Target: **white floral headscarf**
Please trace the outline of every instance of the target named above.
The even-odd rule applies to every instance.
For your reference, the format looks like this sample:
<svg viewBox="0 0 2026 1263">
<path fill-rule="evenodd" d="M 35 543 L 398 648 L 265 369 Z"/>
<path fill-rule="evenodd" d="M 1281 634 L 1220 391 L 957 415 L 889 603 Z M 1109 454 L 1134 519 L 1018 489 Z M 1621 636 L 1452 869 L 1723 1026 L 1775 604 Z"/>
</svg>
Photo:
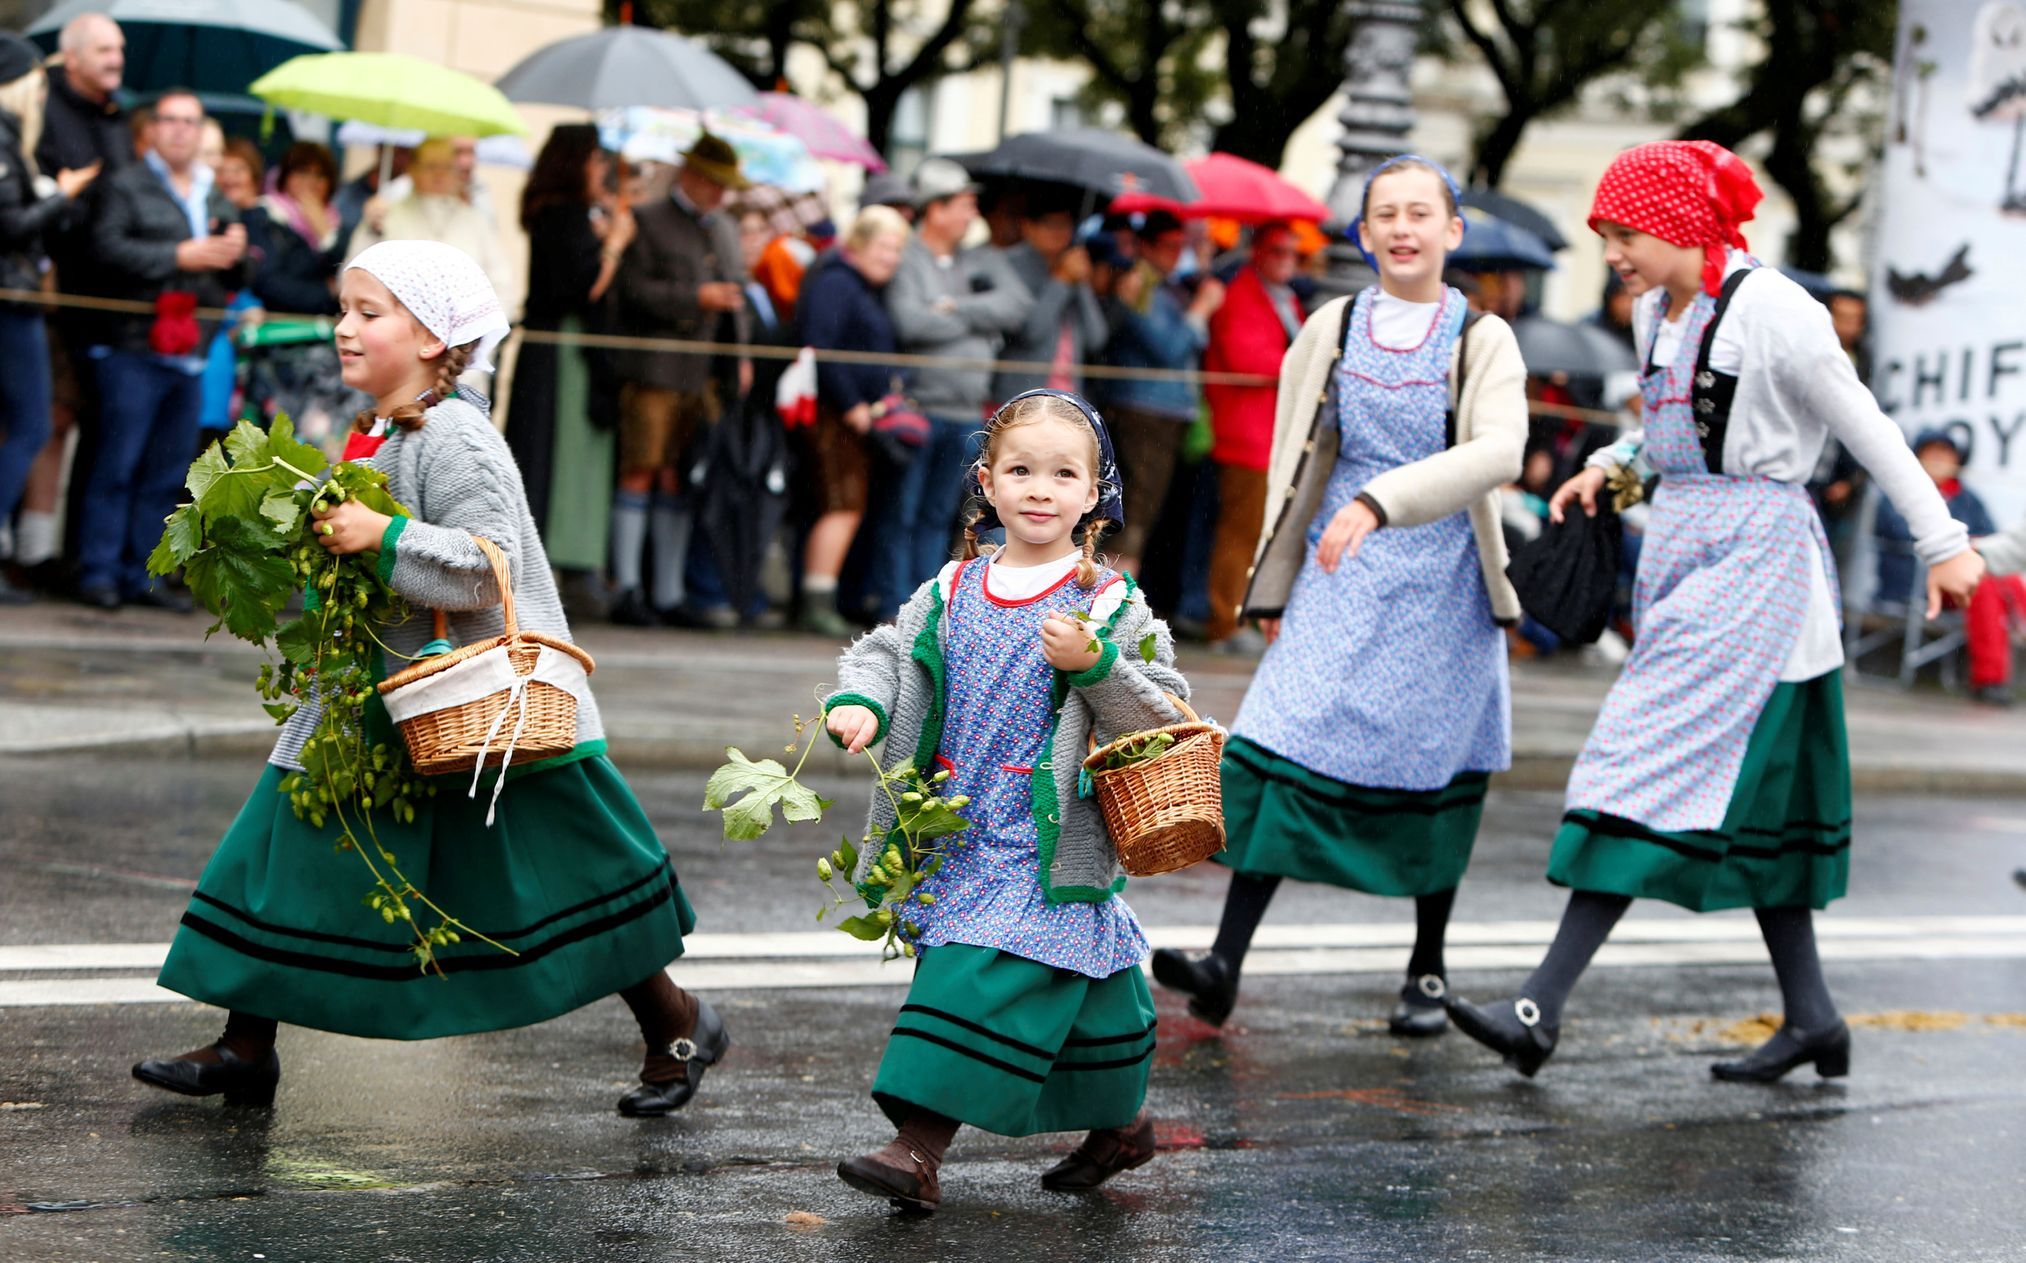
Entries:
<svg viewBox="0 0 2026 1263">
<path fill-rule="evenodd" d="M 348 269 L 362 269 L 380 281 L 430 333 L 452 347 L 475 341 L 479 342 L 469 367 L 493 371 L 490 355 L 511 328 L 494 287 L 475 260 L 457 248 L 436 242 L 417 240 L 389 240 L 370 246 L 348 265 Z"/>
</svg>

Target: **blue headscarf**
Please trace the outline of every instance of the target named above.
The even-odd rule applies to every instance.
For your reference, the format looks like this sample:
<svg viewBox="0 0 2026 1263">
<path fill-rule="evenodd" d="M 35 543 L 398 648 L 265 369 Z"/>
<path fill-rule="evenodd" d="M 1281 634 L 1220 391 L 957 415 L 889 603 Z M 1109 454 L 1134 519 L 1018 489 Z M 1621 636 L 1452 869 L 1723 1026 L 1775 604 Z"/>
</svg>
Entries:
<svg viewBox="0 0 2026 1263">
<path fill-rule="evenodd" d="M 1399 165 L 1410 162 L 1424 164 L 1438 174 L 1446 186 L 1452 201 L 1457 204 L 1460 219 L 1462 191 L 1456 180 L 1443 164 L 1419 154 L 1403 153 L 1391 157 L 1374 168 L 1368 175 L 1361 192 L 1359 215 L 1353 218 L 1347 229 L 1347 235 L 1352 244 L 1356 245 L 1368 266 L 1377 271 L 1376 259 L 1370 252 L 1365 250 L 1359 238 L 1363 207 L 1367 204 L 1371 187 L 1378 177 Z M 1466 234 L 1468 227 L 1468 219 L 1463 219 Z"/>
<path fill-rule="evenodd" d="M 1095 524 L 1110 523 L 1117 527 L 1123 527 L 1122 481 L 1118 471 L 1113 444 L 1101 416 L 1092 404 L 1074 392 L 1052 389 L 1035 389 L 1017 395 L 1001 404 L 1000 413 L 1024 400 L 1037 397 L 1053 397 L 1065 400 L 1077 408 L 1089 422 L 1096 436 L 1099 454 L 1097 475 L 1099 502 L 1083 521 Z M 982 497 L 979 476 L 983 469 L 982 461 L 966 472 L 967 489 L 979 496 L 982 516 L 973 528 L 978 530 L 995 529 L 1003 525 L 994 506 Z M 1102 524 L 1094 527 L 1102 532 Z"/>
</svg>

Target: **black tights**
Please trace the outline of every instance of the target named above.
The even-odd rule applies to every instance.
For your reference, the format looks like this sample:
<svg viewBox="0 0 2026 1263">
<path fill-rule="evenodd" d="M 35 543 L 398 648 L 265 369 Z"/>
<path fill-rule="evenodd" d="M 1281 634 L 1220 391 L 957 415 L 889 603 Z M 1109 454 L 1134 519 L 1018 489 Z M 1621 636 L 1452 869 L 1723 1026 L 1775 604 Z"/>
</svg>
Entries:
<svg viewBox="0 0 2026 1263">
<path fill-rule="evenodd" d="M 1255 932 L 1283 878 L 1276 876 L 1258 876 L 1233 872 L 1213 953 L 1227 963 L 1234 975 L 1239 972 Z M 1416 938 L 1406 972 L 1413 979 L 1426 975 L 1446 976 L 1443 945 L 1456 891 L 1452 889 L 1416 897 Z"/>
</svg>

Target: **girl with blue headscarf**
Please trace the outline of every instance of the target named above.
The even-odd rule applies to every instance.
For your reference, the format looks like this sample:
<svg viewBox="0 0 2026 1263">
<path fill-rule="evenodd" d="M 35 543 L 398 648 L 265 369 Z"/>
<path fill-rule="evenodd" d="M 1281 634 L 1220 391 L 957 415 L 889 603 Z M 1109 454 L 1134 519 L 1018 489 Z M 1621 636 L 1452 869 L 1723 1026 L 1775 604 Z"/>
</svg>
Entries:
<svg viewBox="0 0 2026 1263">
<path fill-rule="evenodd" d="M 881 768 L 940 768 L 968 826 L 914 889 L 928 896 L 902 925 L 902 938 L 920 962 L 872 1088 L 873 1099 L 899 1130 L 888 1146 L 840 1163 L 839 1176 L 851 1186 L 920 1212 L 939 1205 L 938 1165 L 961 1123 L 1005 1135 L 1088 1129 L 1084 1143 L 1040 1177 L 1043 1188 L 1087 1189 L 1154 1156 L 1153 1132 L 1143 1106 L 1154 1041 L 1155 1007 L 1140 967 L 1149 945 L 1119 893 L 1126 881 L 1096 800 L 1080 794 L 1079 773 L 1086 744 L 1179 721 L 1168 695 L 1187 696 L 1166 627 L 1152 616 L 1132 579 L 1100 565 L 1095 550 L 1102 532 L 1123 522 L 1120 482 L 1106 426 L 1086 400 L 1062 390 L 1035 390 L 1012 398 L 990 419 L 971 487 L 976 495 L 964 556 L 914 593 L 897 620 L 854 643 L 839 665 L 839 692 L 826 702 L 828 731 L 853 755 L 882 740 Z M 885 837 L 896 819 L 890 799 L 876 794 L 867 836 Z M 867 845 L 853 880 L 863 889 L 881 849 Z M 977 530 L 1004 526 L 1006 543 L 994 551 L 978 544 Z"/>
<path fill-rule="evenodd" d="M 1232 880 L 1214 950 L 1195 959 L 1168 948 L 1154 954 L 1155 979 L 1189 994 L 1192 1014 L 1220 1026 L 1231 1011 L 1249 941 L 1280 881 L 1287 876 L 1416 901 L 1417 934 L 1391 1030 L 1401 1036 L 1439 1035 L 1445 1028 L 1443 943 L 1454 897 L 1475 841 L 1489 775 L 1510 764 L 1510 704 L 1502 626 L 1517 618 L 1497 509 L 1497 488 L 1519 477 L 1527 429 L 1524 369 L 1512 331 L 1497 317 L 1473 318 L 1462 295 L 1442 282 L 1444 260 L 1464 234 L 1453 180 L 1434 162 L 1408 154 L 1381 165 L 1369 177 L 1354 234 L 1379 282 L 1310 316 L 1282 364 L 1268 482 L 1269 518 L 1240 615 L 1258 618 L 1270 644 L 1233 727 L 1221 770 Z"/>
</svg>

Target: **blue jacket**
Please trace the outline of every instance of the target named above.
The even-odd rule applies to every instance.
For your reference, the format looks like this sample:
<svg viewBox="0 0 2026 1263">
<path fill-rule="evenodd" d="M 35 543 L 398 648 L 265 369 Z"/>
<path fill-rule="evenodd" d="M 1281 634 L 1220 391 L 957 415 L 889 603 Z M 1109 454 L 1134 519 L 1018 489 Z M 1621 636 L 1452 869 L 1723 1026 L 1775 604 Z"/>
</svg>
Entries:
<svg viewBox="0 0 2026 1263">
<path fill-rule="evenodd" d="M 876 290 L 840 254 L 820 266 L 802 284 L 796 308 L 802 326 L 802 342 L 816 351 L 819 402 L 842 413 L 860 403 L 875 404 L 894 389 L 899 372 L 890 366 L 836 362 L 822 354 L 827 350 L 898 352 L 898 343 L 893 324 Z"/>
<path fill-rule="evenodd" d="M 1180 369 L 1196 367 L 1207 344 L 1207 326 L 1192 325 L 1186 317 L 1188 292 L 1173 280 L 1164 280 L 1154 287 L 1145 314 L 1113 298 L 1108 304 L 1111 331 L 1107 347 L 1109 364 L 1121 367 Z M 1190 422 L 1198 413 L 1198 391 L 1191 381 L 1175 380 L 1110 379 L 1103 386 L 1107 402 Z"/>
<path fill-rule="evenodd" d="M 1875 599 L 1883 601 L 1904 601 L 1914 598 L 1915 560 L 1912 531 L 1906 520 L 1887 498 L 1879 496 L 1876 513 L 1875 534 L 1887 546 L 1879 548 Z M 1952 517 L 1963 524 L 1973 539 L 1998 534 L 1995 523 L 1979 497 L 1965 486 L 1958 484 L 1953 492 L 1944 486 L 1943 494 Z"/>
</svg>

